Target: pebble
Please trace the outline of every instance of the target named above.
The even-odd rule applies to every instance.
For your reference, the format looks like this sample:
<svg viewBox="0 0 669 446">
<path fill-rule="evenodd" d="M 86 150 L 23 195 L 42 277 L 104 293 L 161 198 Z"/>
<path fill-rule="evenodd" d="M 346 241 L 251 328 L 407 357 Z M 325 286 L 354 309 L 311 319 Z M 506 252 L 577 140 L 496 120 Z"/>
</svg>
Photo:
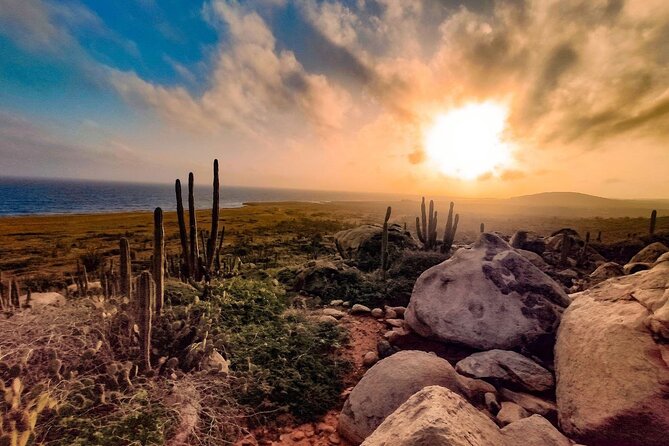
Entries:
<svg viewBox="0 0 669 446">
<path fill-rule="evenodd" d="M 359 304 L 354 304 L 352 308 L 351 309 L 351 313 L 354 314 L 367 314 L 371 313 L 371 309 L 369 307 Z"/>
<path fill-rule="evenodd" d="M 389 308 L 387 310 L 386 308 L 385 317 L 387 319 L 393 319 L 397 318 L 397 314 L 393 309 Z"/>
<path fill-rule="evenodd" d="M 335 427 L 327 424 L 325 423 L 319 423 L 317 426 L 317 430 L 319 433 L 324 432 L 330 434 L 335 433 L 336 431 Z"/>
<path fill-rule="evenodd" d="M 403 327 L 404 323 L 402 319 L 387 319 L 385 320 L 386 324 L 387 324 L 393 327 L 399 328 Z"/>
<path fill-rule="evenodd" d="M 291 436 L 292 440 L 297 441 L 303 440 L 306 436 L 304 432 L 300 430 L 295 430 Z"/>
<path fill-rule="evenodd" d="M 371 315 L 375 318 L 379 319 L 383 317 L 384 315 L 384 313 L 382 309 L 378 308 L 375 308 L 371 310 Z"/>
<path fill-rule="evenodd" d="M 330 306 L 343 306 L 341 305 L 345 302 L 342 300 L 333 300 L 330 302 Z"/>
<path fill-rule="evenodd" d="M 328 436 L 328 440 L 333 444 L 340 444 L 341 441 L 338 435 L 339 434 L 334 433 Z"/>
<path fill-rule="evenodd" d="M 362 363 L 364 367 L 370 367 L 376 363 L 379 359 L 377 352 L 371 351 L 369 351 L 364 355 Z"/>
</svg>

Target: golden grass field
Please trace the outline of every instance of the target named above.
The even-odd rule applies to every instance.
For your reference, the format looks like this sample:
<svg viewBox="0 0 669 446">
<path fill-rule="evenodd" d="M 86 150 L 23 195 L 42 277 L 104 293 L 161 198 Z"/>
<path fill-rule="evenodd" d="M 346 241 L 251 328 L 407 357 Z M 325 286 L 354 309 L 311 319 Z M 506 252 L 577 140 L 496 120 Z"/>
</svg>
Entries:
<svg viewBox="0 0 669 446">
<path fill-rule="evenodd" d="M 117 255 L 119 237 L 127 237 L 138 261 L 149 258 L 151 252 L 153 216 L 151 212 L 84 214 L 8 217 L 0 218 L 0 270 L 20 278 L 37 277 L 60 279 L 76 270 L 76 260 L 86 253 L 97 253 L 102 256 Z M 381 223 L 387 205 L 394 207 L 391 222 L 406 224 L 410 231 L 414 231 L 414 219 L 420 210 L 418 201 L 402 201 L 389 203 L 374 202 L 286 203 L 257 203 L 238 208 L 221 210 L 221 224 L 226 229 L 224 252 L 238 255 L 248 261 L 279 256 L 283 264 L 308 256 L 311 241 L 317 234 L 325 239 L 340 229 L 363 223 Z M 571 227 L 582 233 L 590 231 L 594 237 L 602 230 L 605 243 L 627 238 L 628 234 L 644 235 L 648 230 L 648 218 L 576 218 L 541 216 L 518 213 L 502 212 L 496 208 L 464 203 L 456 206 L 456 212 L 460 212 L 460 225 L 455 242 L 472 242 L 475 238 L 481 222 L 485 223 L 485 231 L 497 231 L 509 235 L 519 228 L 546 234 L 563 227 Z M 179 246 L 176 212 L 165 212 L 165 230 L 168 256 L 178 254 Z M 198 229 L 208 229 L 210 224 L 210 211 L 198 211 Z M 660 217 L 658 221 L 657 230 L 669 230 L 669 217 Z M 437 203 L 437 210 L 446 211 L 447 203 Z M 442 212 L 439 226 L 443 228 L 446 212 Z"/>
</svg>

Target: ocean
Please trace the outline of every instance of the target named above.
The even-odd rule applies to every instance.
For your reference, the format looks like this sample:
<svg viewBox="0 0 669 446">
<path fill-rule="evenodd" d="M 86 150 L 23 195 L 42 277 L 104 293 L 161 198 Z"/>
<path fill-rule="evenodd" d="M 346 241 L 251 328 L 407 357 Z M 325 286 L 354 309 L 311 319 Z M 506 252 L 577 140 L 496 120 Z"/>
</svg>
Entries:
<svg viewBox="0 0 669 446">
<path fill-rule="evenodd" d="M 0 178 L 0 216 L 54 214 L 79 213 L 103 213 L 131 211 L 148 211 L 160 206 L 164 210 L 176 210 L 174 184 L 148 184 L 75 180 L 56 180 L 34 179 Z M 220 196 L 220 206 L 226 208 L 242 207 L 244 203 L 255 202 L 299 201 L 306 202 L 388 200 L 393 195 L 367 193 L 244 187 L 228 186 L 222 185 Z M 195 185 L 196 208 L 201 209 L 211 208 L 212 185 Z M 182 184 L 182 195 L 187 208 L 187 184 Z"/>
</svg>

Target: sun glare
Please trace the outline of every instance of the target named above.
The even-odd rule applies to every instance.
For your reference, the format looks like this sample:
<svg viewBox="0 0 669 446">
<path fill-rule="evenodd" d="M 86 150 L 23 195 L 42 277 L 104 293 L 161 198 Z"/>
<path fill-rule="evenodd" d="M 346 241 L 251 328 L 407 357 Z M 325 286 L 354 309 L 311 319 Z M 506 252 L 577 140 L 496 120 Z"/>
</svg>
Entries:
<svg viewBox="0 0 669 446">
<path fill-rule="evenodd" d="M 425 134 L 425 149 L 429 159 L 436 164 L 435 168 L 445 175 L 467 180 L 473 180 L 483 175 L 494 174 L 504 167 L 509 165 L 512 160 L 512 148 L 510 144 L 504 141 L 503 137 L 508 111 L 504 105 L 493 102 L 472 103 L 437 116 L 433 124 Z"/>
</svg>

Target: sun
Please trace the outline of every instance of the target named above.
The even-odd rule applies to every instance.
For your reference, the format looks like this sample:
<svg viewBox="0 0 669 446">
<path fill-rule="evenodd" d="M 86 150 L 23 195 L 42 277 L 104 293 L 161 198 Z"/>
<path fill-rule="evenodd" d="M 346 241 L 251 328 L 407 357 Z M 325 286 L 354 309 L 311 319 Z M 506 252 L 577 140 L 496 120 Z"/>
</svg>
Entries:
<svg viewBox="0 0 669 446">
<path fill-rule="evenodd" d="M 503 135 L 509 110 L 503 105 L 495 102 L 483 102 L 481 103 L 471 103 L 437 116 L 432 125 L 425 134 L 424 146 L 429 160 L 434 163 L 437 170 L 446 175 L 466 180 L 472 180 L 488 174 L 494 174 L 512 163 L 512 145 L 505 141 Z"/>
</svg>

